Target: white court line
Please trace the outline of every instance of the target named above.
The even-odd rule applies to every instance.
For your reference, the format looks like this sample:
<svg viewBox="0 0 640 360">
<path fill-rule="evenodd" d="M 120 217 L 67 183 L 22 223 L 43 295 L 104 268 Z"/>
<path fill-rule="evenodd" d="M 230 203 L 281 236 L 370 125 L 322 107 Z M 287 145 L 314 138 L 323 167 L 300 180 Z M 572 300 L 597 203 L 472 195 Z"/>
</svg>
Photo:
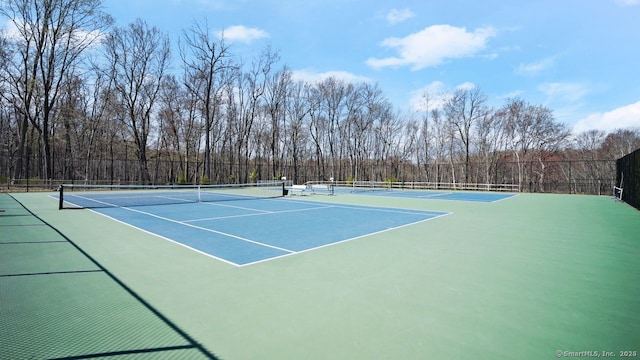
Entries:
<svg viewBox="0 0 640 360">
<path fill-rule="evenodd" d="M 69 194 L 68 196 L 74 197 L 86 200 L 91 202 L 105 205 L 109 207 L 128 207 L 125 205 L 119 205 L 84 196 L 77 194 Z M 151 198 L 155 198 L 164 199 L 175 201 L 180 201 L 175 204 L 182 204 L 195 203 L 194 201 L 190 200 L 183 199 L 165 196 L 151 196 Z M 79 205 L 65 199 L 63 201 L 75 206 L 82 207 L 86 206 Z M 109 200 L 109 198 L 115 199 L 115 196 L 105 196 L 108 197 L 104 200 Z M 149 198 L 149 196 L 143 196 L 143 198 Z M 150 204 L 153 205 L 164 205 L 162 204 Z M 127 199 L 132 197 L 124 197 Z M 117 198 L 121 199 L 122 197 Z"/>
<path fill-rule="evenodd" d="M 441 192 L 443 193 L 438 193 L 434 194 L 426 195 L 417 196 L 417 198 L 431 198 L 436 197 L 449 195 L 454 193 L 452 192 Z"/>
<path fill-rule="evenodd" d="M 110 219 L 117 222 L 128 226 L 148 234 L 155 236 L 186 248 L 188 249 L 209 257 L 223 262 L 237 267 L 240 265 L 224 258 L 219 257 L 209 253 L 202 251 L 180 242 L 139 227 L 118 219 L 106 214 L 97 211 L 93 209 L 87 209 L 90 211 Z"/>
<path fill-rule="evenodd" d="M 427 211 L 417 210 L 413 211 L 409 209 L 403 210 L 405 209 L 391 208 L 374 207 L 360 206 L 335 206 L 335 207 L 348 209 L 355 210 L 360 210 L 378 212 L 394 213 L 398 214 L 413 215 L 425 215 L 430 216 L 434 215 L 437 216 L 447 212 L 435 211 Z"/>
<path fill-rule="evenodd" d="M 170 196 L 152 196 L 156 198 L 166 199 L 174 201 L 181 201 L 177 204 L 182 203 L 193 203 L 198 201 L 196 201 L 190 200 L 172 197 Z M 146 196 L 141 196 L 142 198 L 146 198 Z"/>
<path fill-rule="evenodd" d="M 494 203 L 502 201 L 509 199 L 510 199 L 519 195 L 520 194 L 511 194 L 508 196 L 504 196 L 506 197 L 496 200 L 490 202 L 490 203 Z"/>
<path fill-rule="evenodd" d="M 422 191 L 420 190 L 408 190 L 403 193 L 403 194 L 407 194 L 406 196 L 402 195 L 397 196 L 391 195 L 387 195 L 390 197 L 402 198 L 411 199 L 418 199 L 433 198 L 453 194 L 453 192 L 439 192 L 434 194 L 430 194 L 418 195 L 421 194 L 417 192 L 411 195 L 411 191 Z M 398 191 L 402 191 L 404 190 L 399 190 L 394 193 L 397 193 Z"/>
<path fill-rule="evenodd" d="M 185 220 L 182 222 L 194 222 L 210 220 L 216 220 L 223 219 L 236 218 L 256 216 L 263 216 L 269 214 L 295 213 L 296 212 L 310 211 L 322 209 L 336 207 L 334 206 L 321 206 L 317 207 L 308 208 L 300 209 L 288 210 L 276 211 L 272 211 L 261 213 L 248 214 L 234 215 L 214 217 Z M 246 210 L 251 210 L 250 208 Z"/>
<path fill-rule="evenodd" d="M 271 213 L 285 213 L 317 210 L 329 208 L 342 208 L 354 210 L 375 211 L 403 214 L 430 216 L 429 218 L 373 232 L 360 235 L 355 237 L 305 249 L 300 251 L 296 251 L 275 246 L 215 230 L 189 224 L 183 221 L 175 220 L 135 209 L 124 207 L 119 207 L 125 210 L 134 212 L 205 231 L 214 233 L 247 242 L 285 252 L 285 254 L 248 263 L 240 264 L 197 249 L 185 244 L 131 224 L 117 219 L 97 211 L 90 209 L 90 211 L 95 212 L 101 215 L 149 234 L 159 237 L 204 255 L 237 267 L 242 267 L 278 259 L 288 256 L 308 252 L 362 238 L 367 236 L 379 234 L 435 219 L 452 214 L 452 212 L 436 212 L 403 210 L 396 208 L 386 208 L 377 206 L 359 205 L 352 206 L 346 205 L 323 205 L 321 206 L 301 209 L 287 210 Z M 318 202 L 306 201 L 286 200 L 307 205 Z M 267 215 L 264 213 L 257 214 L 248 214 L 242 216 L 250 216 Z M 105 202 L 100 202 L 107 205 L 112 205 Z"/>
<path fill-rule="evenodd" d="M 495 203 L 512 198 L 518 195 L 519 194 L 510 194 L 502 198 L 495 200 L 488 201 L 488 200 L 479 199 L 461 198 L 446 199 L 444 200 L 451 201 L 463 202 L 480 203 L 485 203 L 490 204 Z M 458 193 L 453 192 L 449 192 L 451 193 L 444 194 L 442 195 L 454 195 Z M 486 194 L 482 192 L 477 192 L 473 193 L 472 191 L 472 194 Z M 463 192 L 459 194 L 464 194 L 464 192 Z M 507 194 L 503 194 L 501 195 L 505 195 Z"/>
<path fill-rule="evenodd" d="M 395 191 L 391 191 L 384 193 L 376 193 L 376 196 L 388 197 L 425 199 L 430 198 L 435 198 L 450 195 L 456 194 L 456 192 L 446 192 L 429 195 L 403 196 L 393 196 L 394 192 L 396 193 L 404 191 L 407 193 L 410 191 L 422 191 L 420 190 L 397 190 Z M 495 203 L 509 199 L 517 196 L 520 194 L 509 194 L 502 198 L 495 200 L 488 201 L 486 200 L 477 200 L 461 198 L 459 199 L 445 199 L 448 201 L 470 202 L 479 203 Z M 474 193 L 484 193 L 479 191 Z M 494 192 L 484 192 L 487 193 L 496 193 Z M 464 194 L 463 190 L 460 194 Z"/>
<path fill-rule="evenodd" d="M 118 207 L 117 205 L 110 203 L 109 203 L 102 201 L 97 200 L 92 198 L 88 198 L 84 196 L 74 194 L 70 195 L 72 196 L 90 201 L 97 203 L 103 204 L 108 206 L 109 207 Z M 62 200 L 72 205 L 84 208 L 84 206 L 79 205 L 65 199 Z"/>
<path fill-rule="evenodd" d="M 232 238 L 262 246 L 286 252 L 293 252 L 290 250 L 286 249 L 263 243 L 231 234 L 190 224 L 181 221 L 175 220 L 146 212 L 135 209 L 124 207 L 120 208 L 129 211 L 135 212 L 153 217 L 170 222 L 176 223 L 182 225 L 209 232 L 214 233 Z"/>
<path fill-rule="evenodd" d="M 244 207 L 231 205 L 227 204 L 223 204 L 220 202 L 213 201 L 209 202 L 205 201 L 203 202 L 199 202 L 202 204 L 212 206 L 218 206 L 223 207 L 234 208 L 243 210 L 247 210 L 260 212 L 267 213 L 272 213 L 272 211 L 270 211 L 258 209 Z"/>
<path fill-rule="evenodd" d="M 395 208 L 388 208 L 379 206 L 367 205 L 348 205 L 336 203 L 331 203 L 334 204 L 332 207 L 349 209 L 356 210 L 375 211 L 395 213 L 413 215 L 439 215 L 444 213 L 447 214 L 447 212 L 437 211 L 413 210 L 409 209 Z M 286 200 L 297 203 L 304 204 L 314 203 L 314 201 L 308 201 Z"/>
<path fill-rule="evenodd" d="M 417 195 L 426 191 L 424 190 L 394 190 L 396 191 L 391 191 L 382 195 L 378 195 L 385 197 L 408 198 L 408 199 L 415 198 L 428 198 L 448 195 L 454 192 L 438 192 L 434 194 Z M 406 194 L 406 196 L 402 195 L 393 195 L 396 194 Z"/>
<path fill-rule="evenodd" d="M 290 253 L 257 261 L 244 264 L 236 266 L 243 267 L 256 264 L 270 261 L 286 257 L 312 251 L 319 249 L 324 248 L 351 241 L 365 237 L 379 234 L 398 229 L 420 223 L 432 220 L 453 214 L 453 212 L 449 212 L 447 213 L 442 213 L 436 216 L 410 223 L 405 224 L 398 226 L 381 230 L 374 232 L 361 235 L 351 238 L 329 243 L 315 247 L 310 248 L 299 251 L 293 251 Z"/>
</svg>

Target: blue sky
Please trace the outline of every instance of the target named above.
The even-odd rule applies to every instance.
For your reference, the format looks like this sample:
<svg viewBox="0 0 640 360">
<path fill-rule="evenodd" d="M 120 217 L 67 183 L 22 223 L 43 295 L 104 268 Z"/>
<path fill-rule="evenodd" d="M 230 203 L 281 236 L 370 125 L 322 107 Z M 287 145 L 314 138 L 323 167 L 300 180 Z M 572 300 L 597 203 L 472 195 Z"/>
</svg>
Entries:
<svg viewBox="0 0 640 360">
<path fill-rule="evenodd" d="M 347 80 L 376 82 L 397 108 L 406 111 L 420 109 L 419 95 L 428 90 L 436 101 L 442 92 L 450 92 L 461 86 L 478 87 L 487 95 L 491 106 L 500 107 L 510 97 L 518 96 L 535 105 L 544 105 L 552 109 L 557 119 L 572 127 L 576 132 L 595 128 L 608 131 L 618 128 L 640 127 L 640 0 L 610 0 L 468 1 L 456 0 L 434 1 L 326 0 L 104 0 L 104 9 L 115 18 L 118 26 L 123 26 L 139 18 L 167 33 L 175 40 L 196 20 L 207 20 L 212 31 L 223 31 L 234 53 L 248 60 L 268 45 L 279 52 L 283 63 L 294 71 L 296 78 L 313 81 L 331 75 Z M 177 44 L 174 40 L 173 47 L 177 55 Z"/>
</svg>

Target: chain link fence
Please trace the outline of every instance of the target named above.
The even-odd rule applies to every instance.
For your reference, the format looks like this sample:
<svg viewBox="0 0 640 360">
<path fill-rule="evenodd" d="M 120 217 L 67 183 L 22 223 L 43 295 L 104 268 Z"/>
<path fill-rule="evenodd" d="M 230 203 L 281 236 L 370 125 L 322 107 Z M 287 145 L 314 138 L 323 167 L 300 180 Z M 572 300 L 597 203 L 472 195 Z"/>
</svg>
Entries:
<svg viewBox="0 0 640 360">
<path fill-rule="evenodd" d="M 249 161 L 231 162 L 218 159 L 211 162 L 211 177 L 206 175 L 203 160 L 179 161 L 152 157 L 147 165 L 152 184 L 210 184 L 245 183 L 285 178 L 299 185 L 309 181 L 326 181 L 332 178 L 336 181 L 384 181 L 398 183 L 410 183 L 421 182 L 449 184 L 498 184 L 511 185 L 525 192 L 610 195 L 614 186 L 621 181 L 616 178 L 616 160 L 576 160 L 497 161 L 490 163 L 436 163 L 418 164 L 401 161 L 365 161 L 357 162 L 345 160 L 333 161 L 314 159 L 294 165 L 293 161 L 276 162 L 253 159 Z M 26 176 L 19 179 L 12 178 L 16 161 L 8 156 L 0 156 L 0 183 L 5 190 L 16 191 L 38 189 L 55 189 L 61 183 L 111 184 L 116 185 L 141 184 L 143 178 L 138 161 L 134 159 L 116 159 L 104 158 L 88 160 L 84 159 L 69 160 L 58 158 L 54 159 L 54 179 L 44 179 L 28 174 L 38 174 L 42 165 L 39 157 L 28 158 L 24 164 Z M 627 170 L 624 181 L 630 186 L 633 180 L 631 172 Z"/>
</svg>

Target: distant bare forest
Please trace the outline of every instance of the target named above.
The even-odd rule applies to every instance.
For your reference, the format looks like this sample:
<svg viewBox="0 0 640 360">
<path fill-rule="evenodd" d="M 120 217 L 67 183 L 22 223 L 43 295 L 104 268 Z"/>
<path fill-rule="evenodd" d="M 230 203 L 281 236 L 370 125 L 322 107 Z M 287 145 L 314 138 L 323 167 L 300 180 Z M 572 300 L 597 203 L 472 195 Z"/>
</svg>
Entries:
<svg viewBox="0 0 640 360">
<path fill-rule="evenodd" d="M 319 82 L 297 81 L 276 50 L 266 47 L 253 59 L 238 58 L 223 38 L 216 38 L 206 22 L 194 22 L 173 45 L 167 35 L 140 19 L 124 27 L 114 27 L 111 16 L 101 11 L 101 0 L 11 0 L 0 2 L 0 16 L 8 18 L 15 29 L 0 34 L 0 180 L 8 186 L 26 181 L 159 184 L 242 183 L 286 177 L 296 183 L 333 179 L 346 181 L 424 182 L 458 184 L 517 184 L 522 191 L 546 191 L 600 193 L 610 190 L 615 178 L 615 160 L 640 146 L 640 129 L 621 129 L 611 133 L 595 130 L 573 135 L 565 124 L 557 121 L 551 109 L 519 98 L 508 99 L 498 108 L 490 107 L 487 96 L 478 88 L 459 89 L 447 94 L 423 94 L 423 112 L 410 112 L 394 108 L 378 85 L 366 82 L 352 83 L 331 77 Z"/>
</svg>

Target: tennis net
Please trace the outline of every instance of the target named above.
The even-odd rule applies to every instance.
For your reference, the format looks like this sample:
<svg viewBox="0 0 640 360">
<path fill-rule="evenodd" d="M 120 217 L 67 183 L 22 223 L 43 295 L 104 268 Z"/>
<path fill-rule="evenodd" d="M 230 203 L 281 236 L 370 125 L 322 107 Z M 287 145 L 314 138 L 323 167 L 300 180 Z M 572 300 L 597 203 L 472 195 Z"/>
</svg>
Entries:
<svg viewBox="0 0 640 360">
<path fill-rule="evenodd" d="M 284 197 L 284 183 L 279 181 L 265 183 L 213 185 L 162 185 L 158 186 L 134 185 L 94 185 L 64 184 L 59 186 L 59 209 L 84 208 L 127 207 L 207 202 L 245 200 Z"/>
<path fill-rule="evenodd" d="M 392 189 L 390 182 L 372 181 L 353 181 L 350 185 L 352 193 L 364 192 L 377 191 L 387 191 Z"/>
</svg>

